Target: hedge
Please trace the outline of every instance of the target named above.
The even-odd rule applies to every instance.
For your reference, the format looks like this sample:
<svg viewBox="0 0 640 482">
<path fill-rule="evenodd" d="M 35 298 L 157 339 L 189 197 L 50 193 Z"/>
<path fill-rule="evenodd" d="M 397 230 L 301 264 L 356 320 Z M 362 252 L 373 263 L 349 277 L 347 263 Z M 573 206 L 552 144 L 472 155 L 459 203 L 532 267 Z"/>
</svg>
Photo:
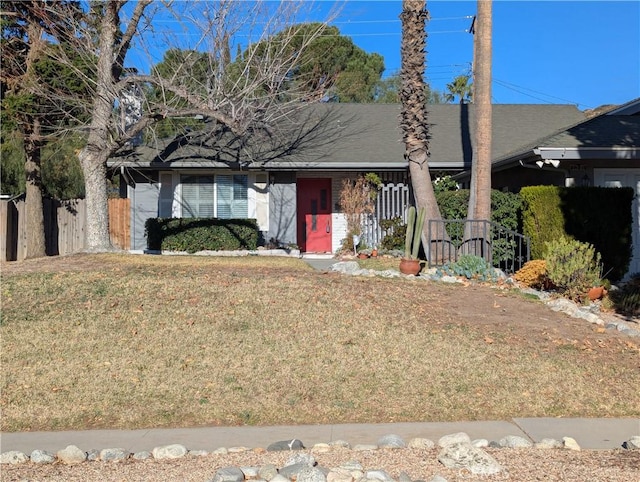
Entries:
<svg viewBox="0 0 640 482">
<path fill-rule="evenodd" d="M 145 224 L 145 229 L 148 249 L 153 250 L 176 251 L 185 251 L 189 253 L 205 250 L 217 251 L 222 250 L 239 250 L 243 249 L 252 250 L 257 248 L 259 236 L 258 226 L 256 220 L 250 219 L 171 218 L 167 219 L 159 218 L 149 218 Z"/>
</svg>

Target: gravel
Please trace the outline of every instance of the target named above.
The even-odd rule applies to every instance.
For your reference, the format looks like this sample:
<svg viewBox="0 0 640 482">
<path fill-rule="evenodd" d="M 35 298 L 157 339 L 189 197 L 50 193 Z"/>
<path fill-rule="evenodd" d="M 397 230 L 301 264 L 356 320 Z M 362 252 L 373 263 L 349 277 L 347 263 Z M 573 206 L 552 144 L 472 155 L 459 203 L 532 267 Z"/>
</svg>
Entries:
<svg viewBox="0 0 640 482">
<path fill-rule="evenodd" d="M 358 452 L 340 447 L 333 447 L 329 453 L 312 453 L 320 467 L 333 468 L 351 461 L 358 461 L 365 470 L 384 470 L 396 480 L 402 480 L 403 471 L 413 481 L 445 480 L 449 482 L 479 480 L 546 481 L 570 481 L 627 482 L 640 480 L 640 450 L 611 450 L 525 449 L 484 449 L 502 465 L 504 471 L 492 476 L 475 476 L 463 469 L 446 469 L 437 459 L 441 449 L 437 447 L 430 449 L 382 449 Z M 29 463 L 12 466 L 2 465 L 1 481 L 66 481 L 99 482 L 118 481 L 182 481 L 207 482 L 212 480 L 217 470 L 226 467 L 259 467 L 270 464 L 281 468 L 291 456 L 291 452 L 270 452 L 257 449 L 238 453 L 231 453 L 219 455 L 192 456 L 171 460 L 136 460 L 131 458 L 121 462 L 88 462 L 71 466 L 59 464 L 39 465 Z M 434 479 L 437 475 L 443 479 Z"/>
</svg>

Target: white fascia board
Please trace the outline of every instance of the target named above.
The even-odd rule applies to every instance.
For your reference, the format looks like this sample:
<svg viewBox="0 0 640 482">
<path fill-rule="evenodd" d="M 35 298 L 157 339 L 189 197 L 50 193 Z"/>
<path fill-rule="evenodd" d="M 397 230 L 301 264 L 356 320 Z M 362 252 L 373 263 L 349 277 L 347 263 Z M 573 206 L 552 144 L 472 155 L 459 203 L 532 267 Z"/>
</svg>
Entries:
<svg viewBox="0 0 640 482">
<path fill-rule="evenodd" d="M 634 147 L 613 147 L 609 148 L 595 147 L 562 148 L 544 147 L 540 147 L 533 150 L 534 154 L 539 155 L 542 159 L 567 160 L 592 159 L 635 159 L 640 158 L 640 148 Z"/>
</svg>

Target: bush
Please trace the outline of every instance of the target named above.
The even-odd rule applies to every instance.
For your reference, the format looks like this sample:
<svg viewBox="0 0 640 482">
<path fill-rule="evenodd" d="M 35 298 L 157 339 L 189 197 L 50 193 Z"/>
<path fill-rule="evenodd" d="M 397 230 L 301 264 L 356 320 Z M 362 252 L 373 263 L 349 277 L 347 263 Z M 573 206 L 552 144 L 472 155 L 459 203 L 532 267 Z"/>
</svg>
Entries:
<svg viewBox="0 0 640 482">
<path fill-rule="evenodd" d="M 545 257 L 547 273 L 550 280 L 566 297 L 578 301 L 582 300 L 590 288 L 601 284 L 602 269 L 600 259 L 600 254 L 596 252 L 592 245 L 564 237 L 545 243 L 546 247 Z"/>
<path fill-rule="evenodd" d="M 532 260 L 524 264 L 522 268 L 515 273 L 514 278 L 520 283 L 528 287 L 536 289 L 548 289 L 551 284 L 547 274 L 546 261 L 539 259 Z"/>
<path fill-rule="evenodd" d="M 564 220 L 558 186 L 530 186 L 521 189 L 520 194 L 523 202 L 522 215 L 523 234 L 531 238 L 531 258 L 540 260 L 544 255 L 546 241 L 558 239 L 566 235 L 564 228 Z"/>
<path fill-rule="evenodd" d="M 614 291 L 610 291 L 608 296 L 615 311 L 626 316 L 632 317 L 636 317 L 640 316 L 640 274 L 636 274 L 618 290 Z"/>
<path fill-rule="evenodd" d="M 381 248 L 388 251 L 399 250 L 403 250 L 405 241 L 406 231 L 406 227 L 401 217 L 395 217 L 391 219 L 384 219 L 380 221 L 381 228 L 385 234 L 381 241 Z"/>
<path fill-rule="evenodd" d="M 256 221 L 252 219 L 202 219 L 198 218 L 180 219 L 173 218 L 169 219 L 151 218 L 146 221 L 145 228 L 148 248 L 152 250 L 183 251 L 190 253 L 205 250 L 237 250 L 244 249 L 253 250 L 257 248 L 259 233 Z"/>
</svg>

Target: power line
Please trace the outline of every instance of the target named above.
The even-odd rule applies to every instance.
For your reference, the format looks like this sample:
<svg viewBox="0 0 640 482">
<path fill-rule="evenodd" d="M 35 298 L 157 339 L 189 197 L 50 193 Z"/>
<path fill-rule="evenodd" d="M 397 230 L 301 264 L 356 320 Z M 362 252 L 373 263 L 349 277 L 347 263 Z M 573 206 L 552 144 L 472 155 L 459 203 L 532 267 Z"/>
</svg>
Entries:
<svg viewBox="0 0 640 482">
<path fill-rule="evenodd" d="M 576 101 L 563 98 L 555 96 L 538 91 L 501 80 L 500 79 L 492 78 L 493 82 L 501 86 L 527 96 L 546 103 L 553 104 L 554 102 L 548 100 L 535 95 L 531 94 L 525 91 L 532 92 L 546 97 L 554 99 L 561 100 L 567 103 L 572 104 L 579 106 L 580 105 L 584 106 L 588 108 L 592 108 L 592 107 Z"/>
</svg>

